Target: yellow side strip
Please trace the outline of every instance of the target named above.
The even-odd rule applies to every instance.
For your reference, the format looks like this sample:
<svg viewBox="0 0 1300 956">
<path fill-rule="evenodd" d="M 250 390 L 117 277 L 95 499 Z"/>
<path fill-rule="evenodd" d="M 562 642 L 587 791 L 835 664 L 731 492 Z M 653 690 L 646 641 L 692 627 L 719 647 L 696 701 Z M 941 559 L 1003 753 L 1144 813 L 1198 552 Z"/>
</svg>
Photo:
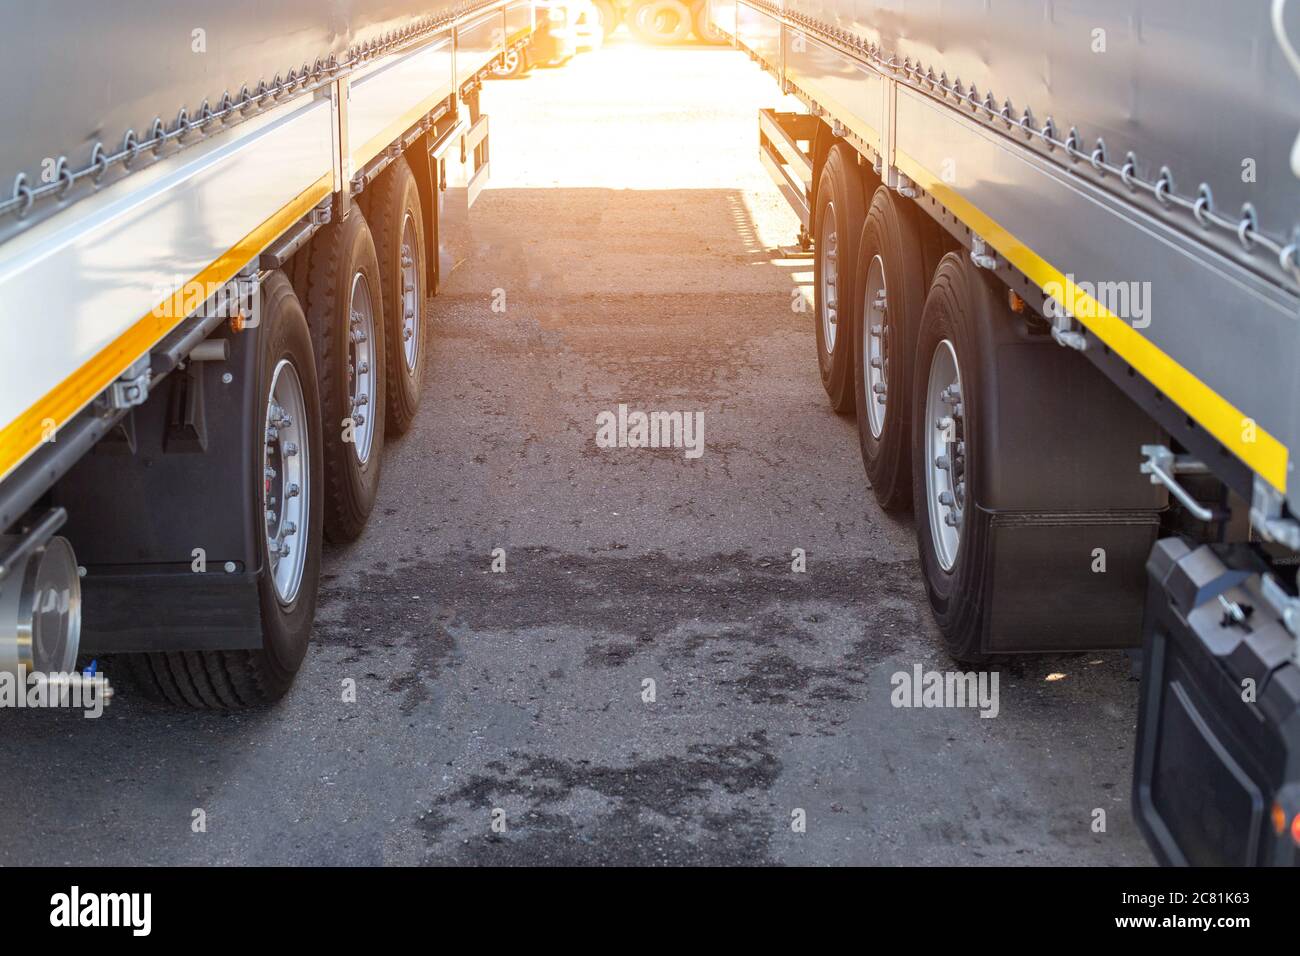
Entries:
<svg viewBox="0 0 1300 956">
<path fill-rule="evenodd" d="M 397 137 L 412 127 L 447 96 L 443 94 L 435 93 L 428 97 L 419 104 L 406 112 L 365 143 L 353 156 L 353 169 L 358 170 L 389 145 L 396 142 Z"/>
<path fill-rule="evenodd" d="M 1063 308 L 1073 316 L 1278 491 L 1286 493 L 1288 473 L 1288 449 L 1126 322 L 1079 289 L 1066 276 L 916 160 L 895 147 L 897 166 L 928 192 L 936 196 L 955 215 L 1044 291 L 1051 288 L 1064 290 Z"/>
<path fill-rule="evenodd" d="M 12 422 L 0 429 L 0 477 L 4 477 L 108 386 L 133 362 L 145 353 L 189 315 L 196 305 L 193 292 L 196 287 L 215 290 L 235 276 L 252 258 L 333 191 L 331 173 L 324 176 L 241 240 L 173 294 L 136 322 L 125 332 Z"/>
<path fill-rule="evenodd" d="M 786 77 L 790 82 L 805 90 L 810 97 L 840 120 L 843 125 L 878 152 L 883 148 L 879 131 L 864 121 L 857 118 L 856 112 L 847 108 L 833 97 L 829 96 L 817 81 L 787 65 Z"/>
</svg>

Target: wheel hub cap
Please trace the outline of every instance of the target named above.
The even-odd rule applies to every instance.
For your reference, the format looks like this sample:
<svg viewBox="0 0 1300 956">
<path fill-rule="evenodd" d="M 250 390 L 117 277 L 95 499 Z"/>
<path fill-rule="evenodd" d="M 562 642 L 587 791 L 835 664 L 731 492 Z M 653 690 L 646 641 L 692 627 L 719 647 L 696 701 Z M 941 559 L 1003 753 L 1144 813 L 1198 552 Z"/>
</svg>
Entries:
<svg viewBox="0 0 1300 956">
<path fill-rule="evenodd" d="M 263 506 L 267 560 L 278 598 L 285 605 L 294 600 L 302 583 L 309 529 L 308 525 L 310 492 L 308 477 L 309 447 L 306 427 L 306 406 L 298 373 L 290 360 L 284 359 L 279 362 L 273 374 L 266 412 L 263 472 Z"/>
<path fill-rule="evenodd" d="M 414 372 L 419 358 L 420 340 L 420 312 L 421 308 L 418 269 L 418 264 L 415 257 L 417 247 L 416 226 L 412 217 L 408 213 L 404 220 L 400 253 L 401 258 L 402 308 L 402 327 L 403 349 L 408 372 Z"/>
<path fill-rule="evenodd" d="M 877 254 L 869 266 L 864 305 L 864 340 L 862 344 L 866 387 L 866 406 L 868 423 L 873 437 L 879 439 L 882 435 L 886 418 L 889 359 L 889 328 L 887 320 L 888 299 L 883 260 Z"/>
<path fill-rule="evenodd" d="M 369 459 L 373 442 L 373 409 L 380 396 L 375 394 L 376 376 L 374 369 L 375 316 L 367 280 L 362 272 L 356 272 L 351 289 L 348 361 L 348 389 L 354 451 L 360 463 L 365 464 Z"/>
<path fill-rule="evenodd" d="M 966 459 L 961 375 L 953 343 L 945 338 L 936 348 L 930 364 L 926 403 L 927 514 L 937 557 L 943 570 L 950 572 L 956 563 L 961 542 L 961 532 L 966 506 Z"/>
<path fill-rule="evenodd" d="M 821 286 L 821 318 L 823 329 L 823 336 L 827 352 L 833 354 L 836 342 L 838 319 L 838 238 L 835 206 L 832 204 L 827 206 L 823 219 L 821 234 L 819 245 L 822 255 Z"/>
</svg>

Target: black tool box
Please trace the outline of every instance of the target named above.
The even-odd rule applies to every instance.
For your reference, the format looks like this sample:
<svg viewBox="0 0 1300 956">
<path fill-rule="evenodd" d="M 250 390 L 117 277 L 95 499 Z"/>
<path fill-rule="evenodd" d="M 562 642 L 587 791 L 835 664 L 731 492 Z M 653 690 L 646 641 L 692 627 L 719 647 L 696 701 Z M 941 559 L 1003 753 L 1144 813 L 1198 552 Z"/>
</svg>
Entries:
<svg viewBox="0 0 1300 956">
<path fill-rule="evenodd" d="M 1295 660 L 1296 642 L 1280 620 L 1286 595 L 1264 577 L 1273 570 L 1250 545 L 1192 547 L 1176 538 L 1156 544 L 1147 565 L 1151 583 L 1144 628 L 1143 672 L 1134 778 L 1134 814 L 1159 862 L 1176 865 L 1294 865 L 1300 857 L 1300 669 Z"/>
</svg>

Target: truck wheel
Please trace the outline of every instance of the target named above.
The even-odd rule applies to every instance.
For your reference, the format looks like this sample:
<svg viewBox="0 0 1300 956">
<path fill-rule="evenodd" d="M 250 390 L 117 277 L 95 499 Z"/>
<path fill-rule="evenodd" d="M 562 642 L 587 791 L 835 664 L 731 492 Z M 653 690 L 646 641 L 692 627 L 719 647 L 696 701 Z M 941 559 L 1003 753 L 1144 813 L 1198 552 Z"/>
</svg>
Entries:
<svg viewBox="0 0 1300 956">
<path fill-rule="evenodd" d="M 861 234 L 865 215 L 862 183 L 849 147 L 838 145 L 831 148 L 820 177 L 814 220 L 814 293 L 817 353 L 822 383 L 836 412 L 846 414 L 853 411 L 855 402 L 854 390 L 852 316 L 857 244 Z"/>
<path fill-rule="evenodd" d="M 983 356 L 978 323 L 984 319 L 982 283 L 960 255 L 954 252 L 941 259 L 926 301 L 917 338 L 913 406 L 916 411 L 911 434 L 913 498 L 917 504 L 916 529 L 923 576 L 932 610 L 952 656 L 959 662 L 980 662 L 982 622 L 978 597 L 984 594 L 985 552 L 990 514 L 974 505 L 981 457 L 986 451 L 982 384 Z"/>
<path fill-rule="evenodd" d="M 388 434 L 403 434 L 409 429 L 418 408 L 429 349 L 427 324 L 425 320 L 426 290 L 426 250 L 422 209 L 416 181 L 405 158 L 399 158 L 377 181 L 372 191 L 371 218 L 375 247 L 380 268 L 385 320 L 387 390 L 386 429 Z"/>
<path fill-rule="evenodd" d="M 859 244 L 853 329 L 854 353 L 854 381 L 860 446 L 866 472 L 877 501 L 885 511 L 905 510 L 911 503 L 911 396 L 916 337 L 936 256 L 932 234 L 916 211 L 904 205 L 883 186 L 875 192 Z"/>
<path fill-rule="evenodd" d="M 1041 325 L 1015 312 L 1006 287 L 970 262 L 963 249 L 941 259 L 925 305 L 917 344 L 913 393 L 912 480 L 921 567 L 932 609 L 953 658 L 970 663 L 1007 653 L 1051 653 L 1133 647 L 1141 637 L 1146 581 L 1145 565 L 1169 502 L 1163 487 L 1152 484 L 1134 468 L 1134 450 L 1169 438 L 1093 365 L 1075 351 L 1058 347 Z"/>
<path fill-rule="evenodd" d="M 692 30 L 691 10 L 681 0 L 650 0 L 632 10 L 630 23 L 633 33 L 642 40 L 658 44 L 672 44 L 684 42 Z"/>
<path fill-rule="evenodd" d="M 517 79 L 525 75 L 529 70 L 531 65 L 525 49 L 521 48 L 507 51 L 504 55 L 501 63 L 493 67 L 493 76 L 500 78 Z"/>
<path fill-rule="evenodd" d="M 234 709 L 272 702 L 285 695 L 306 654 L 316 607 L 321 554 L 323 447 L 317 377 L 311 337 L 301 306 L 286 276 L 277 270 L 262 285 L 263 313 L 259 330 L 259 401 L 248 430 L 258 447 L 250 457 L 260 474 L 262 521 L 256 522 L 264 561 L 258 585 L 263 645 L 259 651 L 183 651 L 125 656 L 137 685 L 148 696 L 174 705 L 214 709 Z"/>
<path fill-rule="evenodd" d="M 593 5 L 598 15 L 600 27 L 603 32 L 603 38 L 607 38 L 615 32 L 621 22 L 621 17 L 618 8 L 609 0 L 593 0 Z"/>
<path fill-rule="evenodd" d="M 697 40 L 703 44 L 720 45 L 728 42 L 725 36 L 714 27 L 709 16 L 709 5 L 708 0 L 699 0 L 693 7 L 692 20 L 694 33 Z"/>
<path fill-rule="evenodd" d="M 338 544 L 355 539 L 365 527 L 379 488 L 384 437 L 386 397 L 385 370 L 386 345 L 381 276 L 371 233 L 360 210 L 354 208 L 346 219 L 324 227 L 313 242 L 308 282 L 307 315 L 319 372 L 325 469 L 324 496 L 324 536 Z"/>
</svg>

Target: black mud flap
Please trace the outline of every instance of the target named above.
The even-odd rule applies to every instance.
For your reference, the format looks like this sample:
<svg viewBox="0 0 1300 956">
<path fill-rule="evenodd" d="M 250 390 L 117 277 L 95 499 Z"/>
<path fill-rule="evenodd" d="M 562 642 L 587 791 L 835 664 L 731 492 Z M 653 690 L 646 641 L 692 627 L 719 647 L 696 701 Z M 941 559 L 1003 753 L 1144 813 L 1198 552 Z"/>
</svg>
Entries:
<svg viewBox="0 0 1300 956">
<path fill-rule="evenodd" d="M 1151 582 L 1144 632 L 1144 657 L 1133 796 L 1136 821 L 1160 863 L 1176 865 L 1294 865 L 1300 857 L 1300 672 L 1295 660 L 1295 642 L 1262 592 L 1263 575 L 1270 569 L 1250 546 L 1204 546 L 1193 549 L 1177 538 L 1158 541 L 1147 564 Z"/>
<path fill-rule="evenodd" d="M 191 362 L 159 383 L 151 395 L 124 420 L 130 426 L 104 440 L 78 462 L 53 492 L 52 501 L 70 512 L 65 532 L 87 572 L 82 581 L 83 619 L 81 650 L 86 655 L 120 652 L 261 648 L 262 636 L 257 583 L 263 564 L 256 524 L 261 518 L 257 449 L 263 423 L 252 411 L 258 400 L 257 364 L 259 328 L 236 334 L 224 328 L 214 338 L 229 342 L 226 361 Z"/>
</svg>

